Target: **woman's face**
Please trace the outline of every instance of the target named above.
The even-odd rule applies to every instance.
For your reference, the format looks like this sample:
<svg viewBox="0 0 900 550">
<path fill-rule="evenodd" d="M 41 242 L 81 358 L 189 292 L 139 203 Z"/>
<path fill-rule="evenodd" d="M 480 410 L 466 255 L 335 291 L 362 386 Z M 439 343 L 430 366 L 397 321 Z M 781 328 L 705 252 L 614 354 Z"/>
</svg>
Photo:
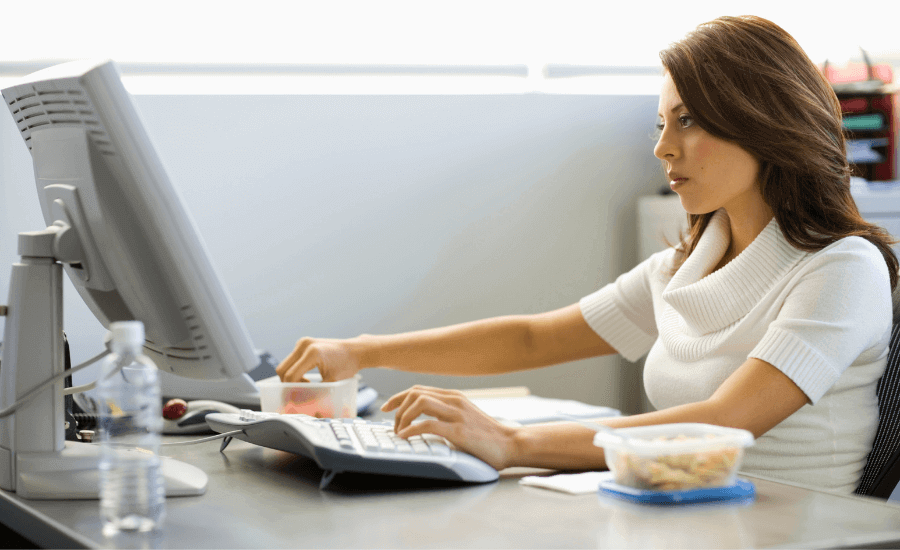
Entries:
<svg viewBox="0 0 900 550">
<path fill-rule="evenodd" d="M 764 203 L 757 184 L 760 168 L 760 162 L 737 144 L 715 137 L 699 127 L 682 102 L 671 76 L 667 73 L 660 93 L 658 128 L 662 131 L 654 150 L 655 156 L 664 161 L 671 189 L 677 193 L 685 210 L 692 214 L 704 214 L 725 207 L 731 217 L 743 210 L 755 208 Z"/>
</svg>

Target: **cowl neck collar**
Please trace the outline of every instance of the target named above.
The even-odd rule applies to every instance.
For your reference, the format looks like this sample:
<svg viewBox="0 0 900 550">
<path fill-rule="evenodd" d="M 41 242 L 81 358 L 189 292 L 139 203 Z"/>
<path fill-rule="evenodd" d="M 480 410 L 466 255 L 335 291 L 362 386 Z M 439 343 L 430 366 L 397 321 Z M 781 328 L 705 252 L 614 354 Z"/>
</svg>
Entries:
<svg viewBox="0 0 900 550">
<path fill-rule="evenodd" d="M 787 242 L 774 218 L 766 226 L 750 245 L 735 258 L 717 271 L 713 271 L 726 252 L 731 238 L 729 218 L 723 208 L 714 214 L 693 252 L 674 275 L 663 292 L 664 307 L 661 334 L 670 352 L 680 356 L 679 350 L 691 356 L 704 353 L 730 332 L 729 328 L 746 315 L 779 280 L 808 253 L 793 247 Z M 702 345 L 701 338 L 708 341 Z"/>
</svg>

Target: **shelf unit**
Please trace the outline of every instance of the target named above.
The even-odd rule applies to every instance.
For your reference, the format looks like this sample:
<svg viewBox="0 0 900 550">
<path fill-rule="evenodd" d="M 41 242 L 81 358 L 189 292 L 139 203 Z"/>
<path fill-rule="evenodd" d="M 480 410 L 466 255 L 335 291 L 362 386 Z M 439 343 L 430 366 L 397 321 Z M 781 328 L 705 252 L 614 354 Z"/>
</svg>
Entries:
<svg viewBox="0 0 900 550">
<path fill-rule="evenodd" d="M 853 175 L 872 181 L 888 181 L 896 179 L 898 117 L 898 106 L 897 95 L 886 91 L 858 92 L 836 90 L 843 115 L 843 125 L 847 141 L 848 156 L 853 168 Z"/>
<path fill-rule="evenodd" d="M 897 179 L 897 138 L 900 125 L 900 102 L 897 87 L 893 85 L 893 68 L 887 64 L 872 64 L 866 52 L 861 52 L 866 63 L 850 63 L 841 67 L 830 66 L 826 63 L 822 69 L 825 76 L 832 85 L 840 103 L 847 146 L 848 159 L 852 167 L 852 174 L 868 181 L 892 181 Z"/>
</svg>

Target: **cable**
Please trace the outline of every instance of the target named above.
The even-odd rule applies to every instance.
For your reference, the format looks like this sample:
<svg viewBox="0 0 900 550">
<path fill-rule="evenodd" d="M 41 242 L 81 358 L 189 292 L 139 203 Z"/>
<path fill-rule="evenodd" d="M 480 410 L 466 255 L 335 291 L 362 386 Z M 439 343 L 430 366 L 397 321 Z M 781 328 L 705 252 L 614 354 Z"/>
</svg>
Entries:
<svg viewBox="0 0 900 550">
<path fill-rule="evenodd" d="M 109 354 L 110 350 L 104 350 L 103 352 L 72 368 L 64 371 L 48 379 L 31 390 L 13 404 L 0 412 L 0 419 L 9 416 L 44 389 L 77 372 L 95 363 Z M 161 446 L 170 446 L 198 444 L 240 434 L 243 430 L 235 430 L 210 437 L 182 442 L 161 443 Z M 62 393 L 66 395 L 83 392 L 94 388 L 99 381 L 107 377 L 115 376 L 126 365 L 120 365 L 106 376 L 86 385 L 68 388 Z"/>
<path fill-rule="evenodd" d="M 161 443 L 160 446 L 167 446 L 190 445 L 203 443 L 211 441 L 228 437 L 232 437 L 238 434 L 242 434 L 244 432 L 241 430 L 235 430 L 233 431 L 221 433 L 217 435 L 199 439 L 182 442 L 177 442 Z"/>
<path fill-rule="evenodd" d="M 48 387 L 83 369 L 109 354 L 110 350 L 105 351 L 71 369 L 63 371 L 48 379 L 31 390 L 10 406 L 0 412 L 0 418 L 6 417 L 14 413 L 20 407 L 32 399 L 39 393 Z M 115 374 L 119 369 L 110 374 Z"/>
<path fill-rule="evenodd" d="M 99 379 L 85 385 L 66 388 L 62 391 L 64 396 L 80 393 L 94 389 L 99 381 Z M 110 353 L 109 349 L 105 351 L 73 368 L 68 371 L 70 374 L 81 368 L 95 363 Z"/>
<path fill-rule="evenodd" d="M 234 436 L 238 434 L 242 434 L 243 430 L 233 430 L 235 431 L 226 432 L 204 438 L 186 441 L 160 443 L 160 446 L 168 446 L 191 445 L 198 444 Z M 141 448 L 141 446 L 130 443 L 113 443 L 110 445 L 117 447 L 132 447 Z"/>
<path fill-rule="evenodd" d="M 109 349 L 108 349 L 85 361 L 69 370 L 70 373 L 74 372 L 81 369 L 93 364 L 111 353 Z"/>
<path fill-rule="evenodd" d="M 65 388 L 62 393 L 64 396 L 71 395 L 88 391 L 96 387 L 99 380 L 96 380 L 91 383 L 79 386 L 69 387 L 71 388 Z"/>
</svg>

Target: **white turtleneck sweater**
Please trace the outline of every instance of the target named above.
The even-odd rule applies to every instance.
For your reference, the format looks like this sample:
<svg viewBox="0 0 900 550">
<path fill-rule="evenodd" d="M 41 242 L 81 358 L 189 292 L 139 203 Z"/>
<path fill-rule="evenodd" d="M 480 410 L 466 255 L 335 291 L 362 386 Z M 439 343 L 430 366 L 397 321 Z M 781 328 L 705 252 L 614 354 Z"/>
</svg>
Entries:
<svg viewBox="0 0 900 550">
<path fill-rule="evenodd" d="M 724 210 L 716 211 L 694 251 L 673 276 L 669 275 L 674 249 L 657 253 L 610 284 L 579 301 L 584 318 L 599 335 L 630 362 L 646 354 L 644 382 L 648 396 L 657 410 L 707 399 L 749 357 L 761 359 L 781 370 L 805 393 L 810 402 L 757 440 L 746 454 L 741 470 L 848 493 L 856 489 L 879 422 L 875 386 L 885 367 L 892 319 L 891 292 L 887 267 L 877 247 L 860 237 L 846 237 L 813 254 L 793 248 L 785 239 L 774 218 L 740 255 L 717 271 L 713 271 L 725 253 L 731 239 L 728 217 Z"/>
</svg>

